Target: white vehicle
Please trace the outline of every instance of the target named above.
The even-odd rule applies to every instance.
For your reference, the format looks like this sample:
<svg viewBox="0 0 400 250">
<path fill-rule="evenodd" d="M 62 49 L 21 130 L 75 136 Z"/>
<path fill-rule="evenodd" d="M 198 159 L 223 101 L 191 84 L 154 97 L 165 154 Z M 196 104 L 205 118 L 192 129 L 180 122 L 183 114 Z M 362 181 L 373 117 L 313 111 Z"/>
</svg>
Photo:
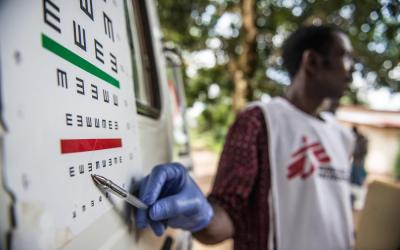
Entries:
<svg viewBox="0 0 400 250">
<path fill-rule="evenodd" d="M 0 5 L 0 80 L 1 96 L 0 117 L 1 121 L 0 172 L 0 249 L 190 249 L 190 234 L 177 230 L 168 230 L 164 237 L 157 237 L 149 230 L 135 230 L 131 208 L 120 199 L 99 189 L 92 181 L 91 174 L 105 176 L 124 188 L 133 192 L 137 182 L 157 164 L 175 160 L 191 166 L 188 136 L 184 118 L 185 106 L 182 84 L 178 77 L 175 85 L 167 85 L 167 65 L 161 42 L 162 36 L 153 2 L 137 0 L 29 0 L 1 0 Z M 171 63 L 170 70 L 175 71 L 178 64 Z M 173 56 L 168 51 L 169 62 Z M 175 103 L 170 100 L 183 100 Z"/>
<path fill-rule="evenodd" d="M 190 170 L 193 169 L 191 153 L 191 147 L 190 143 L 188 123 L 186 119 L 187 115 L 186 104 L 186 99 L 184 90 L 182 59 L 180 53 L 176 47 L 167 45 L 163 47 L 167 62 L 167 73 L 168 87 L 170 91 L 173 126 L 174 147 L 173 154 L 173 160 L 181 163 Z"/>
</svg>

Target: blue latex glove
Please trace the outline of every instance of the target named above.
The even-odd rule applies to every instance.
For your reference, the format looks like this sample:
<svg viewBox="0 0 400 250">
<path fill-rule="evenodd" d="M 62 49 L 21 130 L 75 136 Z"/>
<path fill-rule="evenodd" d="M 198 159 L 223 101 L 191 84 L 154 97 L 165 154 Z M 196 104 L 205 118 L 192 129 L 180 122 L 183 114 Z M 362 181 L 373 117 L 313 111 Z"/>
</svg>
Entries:
<svg viewBox="0 0 400 250">
<path fill-rule="evenodd" d="M 195 232 L 200 230 L 208 225 L 213 215 L 213 211 L 210 205 L 198 187 L 188 174 L 185 168 L 181 165 L 177 163 L 170 163 L 156 166 L 149 175 L 142 180 L 139 187 L 139 197 L 145 204 L 149 206 L 149 210 L 144 210 L 138 209 L 136 215 L 136 225 L 140 228 L 144 228 L 149 224 L 156 235 L 162 235 L 167 226 L 178 228 Z"/>
</svg>

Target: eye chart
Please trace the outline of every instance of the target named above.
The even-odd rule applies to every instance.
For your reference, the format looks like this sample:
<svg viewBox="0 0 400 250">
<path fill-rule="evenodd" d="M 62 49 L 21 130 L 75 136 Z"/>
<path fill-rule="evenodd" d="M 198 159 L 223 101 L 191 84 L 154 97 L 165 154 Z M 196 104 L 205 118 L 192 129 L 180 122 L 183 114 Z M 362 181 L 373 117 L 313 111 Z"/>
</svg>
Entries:
<svg viewBox="0 0 400 250">
<path fill-rule="evenodd" d="M 141 175 L 141 163 L 139 150 L 135 100 L 131 58 L 127 35 L 124 2 L 115 0 L 51 0 L 17 1 L 2 1 L 0 10 L 1 44 L 1 91 L 4 123 L 7 129 L 4 142 L 4 172 L 6 184 L 15 197 L 15 217 L 21 237 L 30 240 L 49 242 L 51 247 L 60 247 L 81 232 L 113 207 L 92 181 L 91 174 L 103 175 L 128 190 L 131 178 Z M 122 201 L 114 199 L 118 209 L 122 209 Z"/>
</svg>

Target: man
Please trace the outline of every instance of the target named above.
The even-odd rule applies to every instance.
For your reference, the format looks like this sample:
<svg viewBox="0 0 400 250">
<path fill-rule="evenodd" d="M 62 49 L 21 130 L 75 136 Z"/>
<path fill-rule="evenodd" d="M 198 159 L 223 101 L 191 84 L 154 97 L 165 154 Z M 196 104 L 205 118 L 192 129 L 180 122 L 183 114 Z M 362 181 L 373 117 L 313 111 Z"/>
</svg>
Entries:
<svg viewBox="0 0 400 250">
<path fill-rule="evenodd" d="M 166 225 L 191 231 L 198 240 L 207 244 L 214 244 L 233 237 L 235 249 L 286 249 L 291 250 L 332 249 L 351 249 L 353 230 L 351 219 L 350 194 L 348 180 L 350 168 L 351 146 L 352 135 L 339 126 L 331 115 L 317 113 L 318 108 L 324 98 L 340 98 L 352 80 L 353 65 L 352 48 L 349 38 L 340 30 L 324 26 L 311 26 L 300 28 L 289 37 L 283 47 L 283 58 L 284 64 L 291 78 L 291 85 L 284 98 L 275 98 L 268 104 L 257 104 L 243 111 L 229 130 L 212 191 L 207 201 L 196 185 L 179 164 L 166 164 L 158 166 L 144 179 L 140 188 L 140 198 L 150 206 L 149 212 L 139 210 L 136 217 L 137 225 L 142 228 L 149 224 L 157 235 L 162 234 Z"/>
</svg>

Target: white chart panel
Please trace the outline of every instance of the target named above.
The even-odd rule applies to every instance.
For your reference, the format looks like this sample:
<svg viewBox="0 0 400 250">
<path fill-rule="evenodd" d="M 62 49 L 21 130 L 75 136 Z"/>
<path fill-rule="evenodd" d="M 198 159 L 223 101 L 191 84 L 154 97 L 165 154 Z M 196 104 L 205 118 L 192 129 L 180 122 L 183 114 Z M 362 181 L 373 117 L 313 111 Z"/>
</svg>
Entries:
<svg viewBox="0 0 400 250">
<path fill-rule="evenodd" d="M 22 246 L 50 248 L 59 247 L 72 239 L 113 207 L 107 199 L 95 186 L 90 174 L 100 174 L 128 189 L 131 178 L 141 175 L 141 162 L 138 144 L 137 124 L 132 75 L 132 68 L 127 35 L 124 5 L 122 1 L 78 0 L 71 1 L 55 0 L 15 1 L 2 1 L 0 10 L 1 46 L 1 64 L 3 116 L 7 131 L 5 138 L 5 180 L 16 199 L 16 218 L 18 230 L 15 235 Z M 118 208 L 122 209 L 122 201 L 115 200 Z"/>
</svg>

